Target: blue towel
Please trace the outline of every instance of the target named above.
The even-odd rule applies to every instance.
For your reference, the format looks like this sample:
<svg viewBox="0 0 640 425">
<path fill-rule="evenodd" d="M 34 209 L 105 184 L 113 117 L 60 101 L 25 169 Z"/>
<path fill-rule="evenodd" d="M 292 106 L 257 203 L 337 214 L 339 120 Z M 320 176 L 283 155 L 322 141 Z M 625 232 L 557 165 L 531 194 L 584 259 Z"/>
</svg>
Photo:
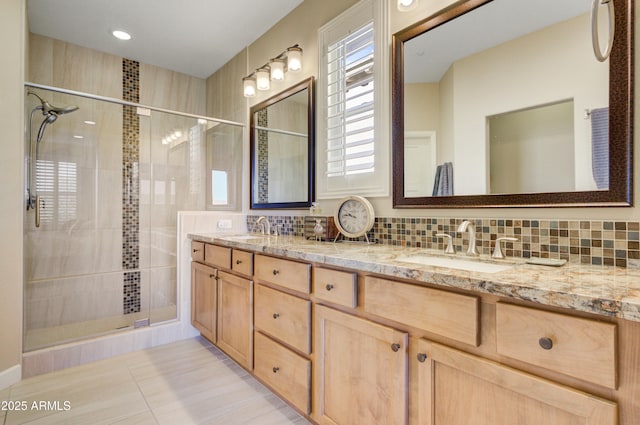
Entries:
<svg viewBox="0 0 640 425">
<path fill-rule="evenodd" d="M 591 126 L 592 150 L 592 170 L 594 179 L 598 189 L 609 189 L 609 107 L 604 108 L 594 109 L 590 112 Z"/>
</svg>

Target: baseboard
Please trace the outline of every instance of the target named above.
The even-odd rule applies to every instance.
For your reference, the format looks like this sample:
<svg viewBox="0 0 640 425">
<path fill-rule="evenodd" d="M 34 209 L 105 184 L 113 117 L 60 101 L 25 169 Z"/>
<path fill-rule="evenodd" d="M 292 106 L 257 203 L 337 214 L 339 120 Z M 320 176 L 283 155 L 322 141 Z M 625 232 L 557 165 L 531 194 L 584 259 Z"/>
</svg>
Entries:
<svg viewBox="0 0 640 425">
<path fill-rule="evenodd" d="M 21 365 L 18 364 L 5 370 L 0 372 L 0 390 L 4 389 L 20 381 L 21 379 Z"/>
</svg>

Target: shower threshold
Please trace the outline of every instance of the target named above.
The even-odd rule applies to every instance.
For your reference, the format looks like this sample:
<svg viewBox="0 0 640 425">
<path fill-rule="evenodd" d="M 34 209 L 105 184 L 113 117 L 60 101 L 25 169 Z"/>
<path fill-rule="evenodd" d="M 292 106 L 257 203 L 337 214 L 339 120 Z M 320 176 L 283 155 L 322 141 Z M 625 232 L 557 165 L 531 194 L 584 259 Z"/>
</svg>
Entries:
<svg viewBox="0 0 640 425">
<path fill-rule="evenodd" d="M 28 352 L 83 340 L 121 332 L 147 326 L 151 323 L 158 323 L 173 320 L 177 317 L 176 305 L 172 305 L 147 311 L 103 318 L 49 327 L 27 330 L 24 343 L 24 353 Z"/>
</svg>

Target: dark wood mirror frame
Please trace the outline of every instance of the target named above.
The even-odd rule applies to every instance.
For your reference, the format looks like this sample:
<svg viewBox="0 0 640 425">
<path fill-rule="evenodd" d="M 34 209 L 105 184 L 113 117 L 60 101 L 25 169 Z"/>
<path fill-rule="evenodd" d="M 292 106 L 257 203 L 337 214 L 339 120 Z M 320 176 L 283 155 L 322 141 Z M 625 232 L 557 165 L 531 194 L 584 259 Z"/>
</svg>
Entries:
<svg viewBox="0 0 640 425">
<path fill-rule="evenodd" d="M 315 196 L 315 104 L 314 77 L 311 77 L 255 105 L 250 108 L 250 203 L 251 209 L 289 209 L 310 207 Z M 306 89 L 307 91 L 307 111 L 308 161 L 307 165 L 308 177 L 307 198 L 304 202 L 255 203 L 254 199 L 254 183 L 256 178 L 255 174 L 258 168 L 256 162 L 256 156 L 255 117 L 256 112 L 285 99 Z"/>
<path fill-rule="evenodd" d="M 633 166 L 632 162 L 633 140 L 633 74 L 634 0 L 614 0 L 615 12 L 615 40 L 609 61 L 609 104 L 610 110 L 609 123 L 609 190 L 542 193 L 417 197 L 405 197 L 404 172 L 404 43 L 453 19 L 492 1 L 493 0 L 469 0 L 416 23 L 394 34 L 392 42 L 392 118 L 393 208 L 471 208 L 494 207 L 588 207 L 611 206 L 632 206 L 633 188 Z"/>
</svg>

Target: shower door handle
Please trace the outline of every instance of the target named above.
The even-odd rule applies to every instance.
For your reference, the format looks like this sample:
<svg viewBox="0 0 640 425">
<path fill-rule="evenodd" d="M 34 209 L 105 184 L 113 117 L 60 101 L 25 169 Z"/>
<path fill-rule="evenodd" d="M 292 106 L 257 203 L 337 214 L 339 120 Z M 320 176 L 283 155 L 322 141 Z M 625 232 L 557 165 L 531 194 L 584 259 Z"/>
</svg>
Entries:
<svg viewBox="0 0 640 425">
<path fill-rule="evenodd" d="M 35 206 L 35 224 L 36 228 L 40 227 L 40 195 L 36 195 Z"/>
</svg>

